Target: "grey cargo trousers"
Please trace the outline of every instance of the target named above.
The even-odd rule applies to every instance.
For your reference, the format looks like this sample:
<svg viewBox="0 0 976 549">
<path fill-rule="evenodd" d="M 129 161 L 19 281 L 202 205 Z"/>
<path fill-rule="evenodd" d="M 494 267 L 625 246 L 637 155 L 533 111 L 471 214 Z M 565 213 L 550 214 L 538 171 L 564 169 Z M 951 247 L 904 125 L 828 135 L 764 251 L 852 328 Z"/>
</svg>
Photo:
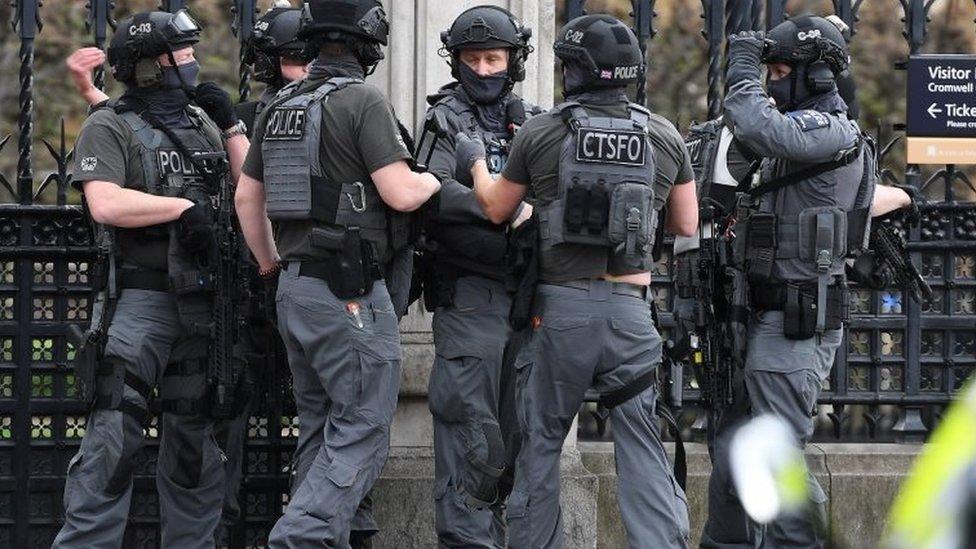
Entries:
<svg viewBox="0 0 976 549">
<path fill-rule="evenodd" d="M 701 543 L 702 548 L 817 548 L 826 546 L 822 534 L 826 518 L 826 495 L 814 476 L 808 475 L 810 509 L 796 515 L 784 516 L 763 527 L 749 520 L 736 495 L 730 471 L 729 448 L 734 430 L 752 415 L 772 413 L 786 421 L 795 433 L 798 445 L 804 446 L 813 434 L 814 424 L 811 415 L 824 382 L 828 377 L 843 336 L 842 328 L 805 340 L 789 340 L 783 334 L 783 313 L 779 311 L 765 311 L 753 314 L 748 327 L 748 347 L 744 371 L 736 374 L 734 403 L 717 418 L 717 428 L 709 427 L 709 446 L 713 467 L 709 483 L 709 512 Z"/>
<path fill-rule="evenodd" d="M 613 293 L 611 283 L 593 279 L 588 290 L 543 284 L 536 290 L 534 329 L 530 341 L 518 356 L 517 411 L 524 433 L 516 467 L 515 487 L 508 503 L 509 546 L 515 549 L 562 548 L 562 522 L 559 504 L 559 462 L 563 442 L 581 405 L 586 391 L 591 387 L 602 394 L 619 389 L 661 362 L 662 341 L 652 322 L 650 305 L 642 298 Z M 682 548 L 687 546 L 689 527 L 685 494 L 674 478 L 654 414 L 658 390 L 653 386 L 611 410 L 618 484 L 618 500 L 630 547 L 653 549 Z"/>
<path fill-rule="evenodd" d="M 143 442 L 143 427 L 136 418 L 119 410 L 94 409 L 89 416 L 86 432 L 78 452 L 69 463 L 64 495 L 65 523 L 52 545 L 57 548 L 121 547 L 132 494 L 132 463 Z M 212 547 L 224 497 L 224 458 L 214 439 L 213 421 L 205 415 L 179 415 L 164 412 L 161 416 L 162 436 L 156 469 L 163 547 L 194 548 Z M 164 292 L 128 289 L 121 292 L 104 351 L 106 359 L 123 364 L 126 370 L 151 386 L 158 385 L 161 398 L 198 399 L 206 394 L 205 371 L 189 375 L 169 375 L 166 367 L 190 359 L 206 357 L 208 343 L 205 338 L 187 336 L 181 326 L 174 298 Z M 147 404 L 138 392 L 126 385 L 123 394 L 124 401 L 145 408 Z"/>
<path fill-rule="evenodd" d="M 342 300 L 335 297 L 323 280 L 298 275 L 299 263 L 293 262 L 280 274 L 277 298 L 278 327 L 287 350 L 300 426 L 295 462 L 297 486 L 283 515 L 271 531 L 269 545 L 276 548 L 334 547 L 347 549 L 351 526 L 361 501 L 378 477 L 389 453 L 390 426 L 396 405 L 401 373 L 399 335 L 396 316 L 385 283 L 377 280 L 369 294 L 353 300 Z"/>
<path fill-rule="evenodd" d="M 470 276 L 457 279 L 452 305 L 437 308 L 433 318 L 433 331 L 436 356 L 429 382 L 428 398 L 434 426 L 435 472 L 435 524 L 440 547 L 500 548 L 505 546 L 503 502 L 496 499 L 499 477 L 506 465 L 506 449 L 499 420 L 503 355 L 510 331 L 508 321 L 510 300 L 502 283 L 483 277 Z"/>
</svg>

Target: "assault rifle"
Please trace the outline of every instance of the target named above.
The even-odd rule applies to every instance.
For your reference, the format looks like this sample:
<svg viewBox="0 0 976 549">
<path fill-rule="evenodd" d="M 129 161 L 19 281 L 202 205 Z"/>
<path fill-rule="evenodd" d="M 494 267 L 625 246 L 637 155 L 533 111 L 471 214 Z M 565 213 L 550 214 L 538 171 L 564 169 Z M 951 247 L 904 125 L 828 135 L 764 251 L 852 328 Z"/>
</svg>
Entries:
<svg viewBox="0 0 976 549">
<path fill-rule="evenodd" d="M 734 370 L 734 346 L 731 335 L 730 315 L 733 308 L 731 270 L 729 259 L 729 241 L 725 234 L 726 224 L 717 217 L 716 206 L 707 203 L 701 210 L 701 224 L 711 228 L 710 234 L 700 229 L 700 242 L 696 273 L 694 321 L 695 331 L 690 337 L 690 361 L 700 382 L 700 388 L 705 405 L 714 411 L 732 403 L 732 378 Z"/>
<path fill-rule="evenodd" d="M 215 251 L 209 263 L 213 292 L 211 342 L 208 357 L 208 379 L 211 392 L 211 416 L 216 419 L 225 419 L 233 417 L 238 413 L 242 397 L 238 393 L 247 363 L 240 342 L 244 311 L 242 306 L 248 299 L 248 276 L 245 262 L 242 257 L 240 235 L 236 222 L 233 205 L 234 185 L 226 174 L 226 157 L 224 152 L 214 153 L 194 153 L 193 159 L 202 163 L 219 163 L 223 168 L 216 171 L 220 174 L 217 201 L 216 221 L 214 228 L 216 243 Z"/>
<path fill-rule="evenodd" d="M 921 302 L 923 298 L 930 301 L 934 298 L 932 291 L 911 260 L 906 248 L 906 243 L 902 234 L 894 225 L 887 223 L 879 223 L 874 228 L 870 237 L 870 249 L 874 251 L 877 264 L 874 275 L 879 277 L 882 287 L 897 286 L 906 289 L 909 295 L 917 302 Z"/>
</svg>

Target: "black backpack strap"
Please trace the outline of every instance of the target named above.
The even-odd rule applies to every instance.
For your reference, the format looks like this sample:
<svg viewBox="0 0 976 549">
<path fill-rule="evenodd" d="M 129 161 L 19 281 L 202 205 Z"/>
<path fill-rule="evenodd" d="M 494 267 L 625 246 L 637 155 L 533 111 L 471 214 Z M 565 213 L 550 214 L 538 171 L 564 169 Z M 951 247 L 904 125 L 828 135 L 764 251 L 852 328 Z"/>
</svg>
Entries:
<svg viewBox="0 0 976 549">
<path fill-rule="evenodd" d="M 795 172 L 789 173 L 744 191 L 753 198 L 776 191 L 830 171 L 849 165 L 860 157 L 864 142 L 859 138 L 855 147 L 847 150 L 838 158 L 830 162 L 813 165 Z"/>
</svg>

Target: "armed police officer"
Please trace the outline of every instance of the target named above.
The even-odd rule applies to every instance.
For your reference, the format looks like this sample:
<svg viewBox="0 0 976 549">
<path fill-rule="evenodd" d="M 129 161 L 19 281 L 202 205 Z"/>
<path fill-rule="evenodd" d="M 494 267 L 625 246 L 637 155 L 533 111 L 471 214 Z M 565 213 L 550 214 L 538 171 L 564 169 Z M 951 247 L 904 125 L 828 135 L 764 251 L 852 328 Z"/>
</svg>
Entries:
<svg viewBox="0 0 976 549">
<path fill-rule="evenodd" d="M 626 99 L 626 85 L 643 76 L 644 61 L 635 34 L 620 21 L 605 15 L 589 15 L 570 21 L 557 36 L 555 55 L 561 60 L 567 101 L 546 114 L 530 119 L 516 136 L 503 175 L 495 182 L 489 174 L 481 142 L 464 138 L 457 155 L 471 165 L 477 196 L 489 219 L 500 223 L 510 218 L 524 196 L 534 206 L 531 222 L 538 223 L 538 281 L 532 309 L 534 332 L 517 359 L 519 416 L 524 434 L 508 509 L 511 547 L 562 547 L 562 524 L 559 506 L 559 459 L 562 445 L 588 389 L 594 389 L 612 413 L 621 511 L 631 547 L 685 547 L 689 533 L 685 495 L 673 475 L 654 418 L 657 397 L 656 370 L 661 360 L 661 339 L 653 325 L 648 295 L 657 210 L 668 204 L 667 229 L 677 234 L 691 234 L 698 226 L 695 187 L 687 151 L 673 124 Z"/>
<path fill-rule="evenodd" d="M 142 12 L 120 22 L 110 44 L 108 59 L 116 79 L 126 86 L 121 100 L 96 111 L 86 120 L 76 144 L 76 176 L 97 232 L 105 267 L 97 283 L 102 289 L 85 348 L 78 351 L 92 358 L 89 366 L 78 369 L 78 384 L 90 390 L 93 407 L 81 447 L 69 464 L 65 492 L 65 523 L 54 542 L 55 547 L 121 546 L 132 490 L 133 463 L 143 441 L 152 391 L 158 386 L 162 412 L 162 438 L 156 470 L 164 547 L 211 547 L 224 495 L 223 454 L 214 441 L 207 367 L 211 307 L 207 293 L 207 267 L 216 247 L 214 232 L 216 194 L 227 190 L 226 177 L 237 178 L 248 143 L 227 94 L 211 83 L 195 85 L 199 70 L 192 47 L 199 39 L 200 27 L 184 10 L 176 13 Z"/>
<path fill-rule="evenodd" d="M 246 43 L 243 61 L 253 67 L 254 79 L 267 85 L 257 100 L 245 102 L 236 106 L 237 113 L 250 132 L 254 132 L 254 122 L 264 109 L 284 86 L 294 81 L 300 80 L 306 76 L 312 53 L 304 40 L 298 37 L 302 10 L 298 8 L 293 8 L 287 0 L 278 0 L 273 7 L 260 17 L 255 23 L 251 38 Z"/>
<path fill-rule="evenodd" d="M 249 152 L 237 194 L 237 210 L 245 236 L 264 276 L 281 269 L 277 299 L 278 326 L 287 350 L 301 427 L 299 445 L 316 449 L 299 455 L 295 468 L 308 470 L 270 536 L 272 547 L 348 546 L 350 525 L 359 503 L 378 476 L 389 452 L 389 428 L 396 404 L 400 375 L 400 353 L 397 320 L 383 274 L 393 253 L 405 244 L 399 214 L 417 209 L 439 190 L 440 184 L 434 175 L 412 173 L 407 161 L 412 157 L 400 136 L 390 104 L 378 90 L 363 81 L 382 58 L 389 31 L 387 17 L 379 0 L 314 0 L 305 4 L 300 34 L 318 53 L 307 78 L 284 88 L 257 119 L 254 145 Z M 272 237 L 270 220 L 277 225 Z"/>
<path fill-rule="evenodd" d="M 445 183 L 434 205 L 427 210 L 424 286 L 426 309 L 435 311 L 433 325 L 436 357 L 429 384 L 429 405 L 434 418 L 436 527 L 440 544 L 445 547 L 504 547 L 503 503 L 511 485 L 499 489 L 506 466 L 506 435 L 518 427 L 500 425 L 502 358 L 509 335 L 508 314 L 511 303 L 506 291 L 507 224 L 496 225 L 486 217 L 476 201 L 469 170 L 459 170 L 455 156 L 455 134 L 478 135 L 488 147 L 489 171 L 495 176 L 503 170 L 512 137 L 528 116 L 539 112 L 511 91 L 515 83 L 524 79 L 531 29 L 524 27 L 509 11 L 495 6 L 477 6 L 461 13 L 441 38 L 455 80 L 428 98 L 427 129 L 422 140 L 435 139 L 426 167 Z M 425 157 L 423 141 L 418 156 Z"/>
<path fill-rule="evenodd" d="M 725 120 L 738 142 L 763 159 L 758 183 L 740 200 L 735 245 L 735 263 L 748 277 L 753 315 L 749 318 L 747 351 L 733 403 L 719 421 L 712 455 L 714 466 L 710 480 L 709 517 L 702 540 L 702 547 L 822 547 L 825 494 L 812 476 L 808 480 L 814 512 L 781 518 L 762 529 L 750 523 L 729 483 L 728 447 L 731 430 L 746 414 L 774 413 L 789 423 L 801 447 L 814 432 L 811 414 L 842 339 L 846 291 L 844 276 L 845 258 L 864 247 L 874 194 L 875 161 L 836 88 L 835 78 L 847 69 L 849 57 L 844 37 L 836 26 L 821 17 L 804 16 L 790 19 L 772 29 L 767 36 L 751 31 L 734 34 L 729 39 L 728 91 L 725 101 Z M 762 84 L 762 63 L 770 71 L 765 91 Z"/>
</svg>

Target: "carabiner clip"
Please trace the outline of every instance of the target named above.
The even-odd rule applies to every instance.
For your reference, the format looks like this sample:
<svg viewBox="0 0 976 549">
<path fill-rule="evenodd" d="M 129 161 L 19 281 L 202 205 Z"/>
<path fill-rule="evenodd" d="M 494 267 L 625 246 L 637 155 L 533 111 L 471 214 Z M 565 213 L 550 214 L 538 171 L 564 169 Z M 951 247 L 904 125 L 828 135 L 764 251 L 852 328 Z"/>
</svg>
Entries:
<svg viewBox="0 0 976 549">
<path fill-rule="evenodd" d="M 357 181 L 352 184 L 359 189 L 359 200 L 360 202 L 358 206 L 354 197 L 349 193 L 345 193 L 350 202 L 352 209 L 357 213 L 362 213 L 365 211 L 367 206 L 366 201 L 366 195 L 363 183 Z"/>
</svg>

